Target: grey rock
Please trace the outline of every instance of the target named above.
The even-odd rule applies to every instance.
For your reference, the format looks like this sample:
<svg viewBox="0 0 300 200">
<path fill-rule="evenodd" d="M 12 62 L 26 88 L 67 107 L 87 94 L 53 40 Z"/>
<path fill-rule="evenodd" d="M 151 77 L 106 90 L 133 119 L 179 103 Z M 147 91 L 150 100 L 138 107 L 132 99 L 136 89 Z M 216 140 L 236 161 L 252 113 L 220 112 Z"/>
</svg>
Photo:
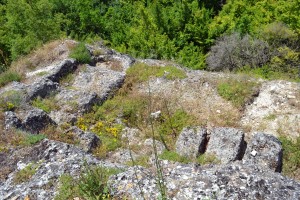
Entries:
<svg viewBox="0 0 300 200">
<path fill-rule="evenodd" d="M 156 149 L 158 155 L 164 153 L 162 152 L 166 150 L 166 149 L 162 142 L 158 141 L 159 140 L 154 140 L 154 142 L 152 138 L 149 138 L 144 141 L 144 145 L 149 151 L 150 149 L 150 153 L 154 153 L 154 145 Z"/>
<path fill-rule="evenodd" d="M 140 131 L 138 129 L 134 128 L 131 128 L 127 127 L 123 129 L 121 134 L 122 134 L 121 136 L 122 140 L 126 142 L 127 145 L 139 145 L 141 144 L 140 135 Z"/>
<path fill-rule="evenodd" d="M 196 158 L 199 154 L 204 153 L 206 144 L 207 142 L 207 131 L 205 128 L 197 127 L 188 127 L 183 129 L 178 138 L 175 147 L 176 145 L 176 151 L 179 155 L 188 157 L 192 158 Z"/>
<path fill-rule="evenodd" d="M 54 82 L 58 82 L 62 77 L 76 70 L 77 66 L 77 62 L 73 59 L 66 59 L 64 60 L 54 67 L 53 71 L 46 77 L 50 80 Z"/>
<path fill-rule="evenodd" d="M 114 164 L 104 161 L 100 161 L 84 151 L 72 145 L 46 139 L 45 139 L 38 144 L 30 148 L 26 148 L 13 151 L 3 160 L 0 160 L 0 164 L 1 170 L 8 165 L 14 167 L 5 181 L 0 181 L 0 199 L 9 200 L 15 197 L 19 199 L 23 199 L 28 195 L 31 199 L 44 200 L 53 199 L 58 190 L 59 182 L 59 177 L 63 174 L 70 174 L 72 177 L 77 178 L 86 163 L 89 166 L 95 165 L 104 167 L 124 169 L 124 166 Z M 15 175 L 18 171 L 17 166 L 25 166 L 30 163 L 35 163 L 38 167 L 36 173 L 27 181 L 16 185 L 13 180 Z"/>
<path fill-rule="evenodd" d="M 246 151 L 243 161 L 246 163 L 256 164 L 261 166 L 266 167 L 276 172 L 281 172 L 282 168 L 282 162 L 283 150 L 281 144 L 281 142 L 275 137 L 274 136 L 262 133 L 258 133 L 256 134 L 255 134 L 247 148 Z"/>
<path fill-rule="evenodd" d="M 126 164 L 126 165 L 132 163 L 132 159 L 133 160 L 135 161 L 139 156 L 138 154 L 133 151 L 129 149 L 119 148 L 110 155 L 110 160 L 114 161 L 115 163 Z"/>
<path fill-rule="evenodd" d="M 78 90 L 87 92 L 96 93 L 100 99 L 100 104 L 104 102 L 109 96 L 109 95 L 113 95 L 114 92 L 121 87 L 125 79 L 125 73 L 112 70 L 108 69 L 104 67 L 95 67 L 89 66 L 87 65 L 85 70 L 81 71 L 74 79 L 75 80 L 72 86 Z"/>
<path fill-rule="evenodd" d="M 241 159 L 243 155 L 244 149 L 245 148 L 244 133 L 240 130 L 233 128 L 214 128 L 211 132 L 211 133 L 207 148 L 206 153 L 210 154 L 214 154 L 222 163 L 226 163 Z"/>
<path fill-rule="evenodd" d="M 258 167 L 255 165 L 244 165 L 239 162 L 217 166 L 208 166 L 197 168 L 191 165 L 169 164 L 163 165 L 163 178 L 167 193 L 168 199 L 179 200 L 202 199 L 216 199 L 225 200 L 230 199 L 234 200 L 245 199 L 265 199 L 269 200 L 278 199 L 299 199 L 300 195 L 300 184 L 293 180 L 285 177 L 268 169 Z M 115 198 L 127 197 L 129 199 L 160 199 L 160 191 L 158 184 L 157 176 L 152 170 L 137 166 L 129 168 L 124 172 L 110 177 L 109 182 L 110 189 Z"/>
<path fill-rule="evenodd" d="M 95 148 L 99 145 L 101 144 L 100 138 L 96 135 L 90 132 L 85 132 L 77 127 L 75 126 L 74 126 L 64 132 L 67 133 L 73 133 L 76 137 L 77 138 L 80 144 L 79 145 L 83 150 L 89 153 Z"/>
<path fill-rule="evenodd" d="M 5 111 L 5 129 L 7 130 L 13 128 L 21 128 L 22 126 L 22 121 L 15 115 L 17 114 L 11 111 L 7 111 L 6 113 Z"/>
<path fill-rule="evenodd" d="M 32 133 L 33 134 L 38 133 L 49 125 L 55 125 L 55 122 L 49 117 L 47 113 L 40 109 L 35 109 L 37 108 L 30 110 L 23 120 L 22 125 L 23 129 Z"/>
<path fill-rule="evenodd" d="M 54 82 L 49 79 L 45 78 L 43 78 L 36 81 L 32 84 L 28 86 L 27 91 L 28 96 L 28 100 L 32 100 L 37 97 L 39 96 L 43 98 L 47 96 L 57 90 L 59 86 L 58 83 Z"/>
</svg>

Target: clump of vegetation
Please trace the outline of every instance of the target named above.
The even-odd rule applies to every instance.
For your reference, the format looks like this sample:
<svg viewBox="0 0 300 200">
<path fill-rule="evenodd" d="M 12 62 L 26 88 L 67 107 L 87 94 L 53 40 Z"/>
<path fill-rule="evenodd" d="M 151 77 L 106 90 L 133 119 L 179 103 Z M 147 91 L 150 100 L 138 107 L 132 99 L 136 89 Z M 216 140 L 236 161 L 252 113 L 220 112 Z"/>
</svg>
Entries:
<svg viewBox="0 0 300 200">
<path fill-rule="evenodd" d="M 228 80 L 224 81 L 222 81 L 217 84 L 217 90 L 219 95 L 225 99 L 231 102 L 235 106 L 240 109 L 244 109 L 242 108 L 246 105 L 245 104 L 252 100 L 255 95 L 257 94 L 257 90 L 258 84 L 254 82 L 248 81 Z"/>
<path fill-rule="evenodd" d="M 56 195 L 55 200 L 74 199 L 72 198 L 78 197 L 86 199 L 112 199 L 111 194 L 110 196 L 109 189 L 107 183 L 109 176 L 119 173 L 120 171 L 116 169 L 111 168 L 97 167 L 92 167 L 86 166 L 77 180 L 71 176 L 66 174 L 61 176 L 60 181 L 60 185 L 58 195 Z"/>
<path fill-rule="evenodd" d="M 78 139 L 73 132 L 68 132 L 64 133 L 63 131 L 58 128 L 54 126 L 49 126 L 40 132 L 44 135 L 49 139 L 54 140 L 70 144 L 77 144 L 79 143 Z"/>
<path fill-rule="evenodd" d="M 138 63 L 130 67 L 127 71 L 127 75 L 131 82 L 142 82 L 146 81 L 150 79 L 150 77 L 164 77 L 169 80 L 182 79 L 186 78 L 186 74 L 183 70 L 178 68 L 174 66 L 167 66 L 163 67 L 159 66 L 150 66 L 143 63 Z"/>
<path fill-rule="evenodd" d="M 76 59 L 79 63 L 90 63 L 91 61 L 91 57 L 90 53 L 86 47 L 84 43 L 80 43 L 74 47 L 71 51 L 69 56 L 72 58 Z"/>
<path fill-rule="evenodd" d="M 13 110 L 21 105 L 23 99 L 23 95 L 22 92 L 14 90 L 9 90 L 11 91 L 7 91 L 1 94 L 0 101 L 0 108 L 4 111 L 6 111 Z"/>
<path fill-rule="evenodd" d="M 220 160 L 216 158 L 216 156 L 212 154 L 203 154 L 197 157 L 199 158 L 195 159 L 197 160 L 195 161 L 201 165 L 210 164 L 220 164 Z"/>
<path fill-rule="evenodd" d="M 14 181 L 15 184 L 19 184 L 27 181 L 35 174 L 39 166 L 39 164 L 35 163 L 31 163 L 29 164 L 24 168 L 19 171 L 15 174 Z"/>
<path fill-rule="evenodd" d="M 22 79 L 22 75 L 20 73 L 12 71 L 13 70 L 7 70 L 9 71 L 2 72 L 0 75 L 0 87 L 1 87 L 13 81 L 20 81 Z"/>
<path fill-rule="evenodd" d="M 32 104 L 33 106 L 41 109 L 47 113 L 50 113 L 51 111 L 59 109 L 58 103 L 57 102 L 54 97 L 54 95 L 53 95 L 48 98 L 44 98 L 38 97 L 32 101 Z"/>
<path fill-rule="evenodd" d="M 181 156 L 175 152 L 173 151 L 166 151 L 168 150 L 165 151 L 160 155 L 159 156 L 160 159 L 168 160 L 177 162 L 186 163 L 186 164 L 192 161 L 188 158 L 183 156 Z"/>
<path fill-rule="evenodd" d="M 293 140 L 283 136 L 279 137 L 279 138 L 282 144 L 283 150 L 283 174 L 295 179 L 300 180 L 300 137 L 297 137 L 293 142 Z"/>
</svg>

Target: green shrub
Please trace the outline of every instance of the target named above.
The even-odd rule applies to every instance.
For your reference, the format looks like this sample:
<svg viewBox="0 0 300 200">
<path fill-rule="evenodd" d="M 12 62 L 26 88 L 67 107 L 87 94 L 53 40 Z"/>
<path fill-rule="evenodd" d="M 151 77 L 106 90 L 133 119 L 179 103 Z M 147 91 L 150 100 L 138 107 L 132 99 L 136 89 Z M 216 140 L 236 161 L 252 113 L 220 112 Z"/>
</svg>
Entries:
<svg viewBox="0 0 300 200">
<path fill-rule="evenodd" d="M 11 71 L 7 70 L 9 71 L 6 71 L 0 74 L 0 87 L 4 86 L 5 85 L 10 82 L 15 81 L 20 81 L 22 79 L 22 75 L 16 72 Z"/>
<path fill-rule="evenodd" d="M 2 109 L 4 111 L 14 110 L 16 108 L 20 106 L 23 99 L 23 95 L 22 92 L 14 90 L 9 90 L 11 91 L 7 91 L 1 94 L 0 101 L 0 109 Z"/>
<path fill-rule="evenodd" d="M 60 180 L 60 184 L 59 191 L 54 200 L 59 200 L 72 199 L 76 197 L 87 199 L 104 200 L 111 199 L 109 192 L 109 187 L 108 189 L 107 183 L 109 176 L 119 173 L 120 171 L 116 169 L 111 168 L 97 167 L 92 167 L 86 166 L 81 173 L 79 179 L 75 179 L 67 174 L 61 176 Z"/>
<path fill-rule="evenodd" d="M 186 157 L 178 155 L 176 152 L 172 151 L 166 151 L 168 150 L 164 151 L 161 155 L 159 155 L 160 160 L 161 159 L 172 161 L 184 163 L 188 163 L 192 161 Z"/>
<path fill-rule="evenodd" d="M 90 63 L 91 61 L 91 57 L 90 53 L 86 47 L 84 43 L 80 43 L 74 47 L 71 51 L 70 53 L 70 57 L 75 59 L 80 63 Z"/>
<path fill-rule="evenodd" d="M 41 97 L 37 97 L 36 99 L 32 101 L 32 104 L 33 106 L 41 109 L 48 113 L 49 113 L 53 110 L 57 110 L 59 107 L 56 100 L 55 100 L 54 96 L 49 96 L 51 97 L 42 99 Z"/>
<path fill-rule="evenodd" d="M 23 143 L 26 146 L 30 146 L 35 144 L 39 142 L 45 138 L 46 138 L 46 136 L 42 134 L 27 134 Z"/>
<path fill-rule="evenodd" d="M 300 137 L 297 137 L 294 141 L 286 137 L 283 136 L 279 137 L 279 138 L 282 144 L 283 150 L 283 174 L 295 179 L 300 180 Z"/>
<path fill-rule="evenodd" d="M 39 165 L 35 163 L 31 163 L 29 164 L 24 168 L 16 173 L 14 178 L 14 182 L 15 184 L 19 184 L 27 181 L 35 174 L 39 166 Z"/>
<path fill-rule="evenodd" d="M 131 79 L 133 83 L 138 82 L 142 82 L 147 81 L 152 77 L 162 77 L 164 76 L 169 80 L 181 79 L 186 78 L 186 74 L 183 70 L 178 68 L 174 66 L 167 66 L 163 67 L 159 66 L 150 66 L 143 63 L 137 63 L 128 69 L 126 73 L 127 73 L 128 79 Z"/>
<path fill-rule="evenodd" d="M 231 102 L 235 106 L 240 109 L 242 109 L 246 103 L 250 101 L 257 92 L 257 88 L 258 84 L 254 82 L 247 81 L 227 80 L 226 81 L 222 81 L 218 83 L 217 88 L 218 94 L 225 99 Z"/>
</svg>

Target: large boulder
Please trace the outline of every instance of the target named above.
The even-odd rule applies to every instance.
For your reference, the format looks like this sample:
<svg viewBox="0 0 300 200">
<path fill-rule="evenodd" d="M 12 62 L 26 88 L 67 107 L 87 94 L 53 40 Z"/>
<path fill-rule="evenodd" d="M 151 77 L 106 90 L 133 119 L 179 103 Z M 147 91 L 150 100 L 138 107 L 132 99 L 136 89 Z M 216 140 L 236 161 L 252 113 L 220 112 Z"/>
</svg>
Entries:
<svg viewBox="0 0 300 200">
<path fill-rule="evenodd" d="M 58 83 L 54 82 L 47 78 L 41 78 L 43 79 L 39 79 L 30 85 L 28 86 L 27 91 L 28 96 L 28 100 L 32 100 L 39 96 L 43 98 L 49 95 L 55 91 L 58 90 L 59 86 Z"/>
<path fill-rule="evenodd" d="M 207 142 L 207 137 L 206 139 L 207 134 L 207 130 L 205 128 L 197 127 L 188 127 L 183 129 L 179 136 L 175 146 L 176 146 L 176 151 L 179 155 L 192 158 L 196 158 L 199 154 L 204 153 L 205 149 L 205 146 Z"/>
<path fill-rule="evenodd" d="M 65 134 L 72 133 L 70 134 L 74 134 L 75 138 L 79 141 L 79 146 L 85 151 L 89 153 L 99 145 L 101 144 L 100 138 L 96 135 L 90 132 L 85 132 L 77 127 L 75 126 L 72 127 L 65 131 Z"/>
<path fill-rule="evenodd" d="M 263 199 L 269 200 L 278 199 L 299 199 L 300 193 L 300 184 L 293 180 L 285 177 L 268 169 L 258 167 L 255 165 L 244 165 L 239 162 L 222 165 L 208 166 L 197 168 L 191 165 L 184 165 L 167 163 L 162 166 L 163 170 L 163 178 L 166 192 L 168 199 L 179 200 L 202 199 L 217 199 L 222 200 L 233 199 L 231 200 L 246 199 L 252 200 Z M 116 199 L 125 197 L 128 199 L 133 199 L 140 200 L 144 199 L 149 200 L 161 199 L 161 190 L 158 185 L 158 175 L 149 169 L 137 166 L 130 168 L 124 172 L 110 177 L 108 184 L 112 194 Z"/>
<path fill-rule="evenodd" d="M 35 108 L 35 109 L 30 110 L 26 116 L 25 117 L 22 123 L 22 128 L 27 131 L 31 132 L 33 134 L 38 133 L 49 125 L 55 125 L 55 122 L 49 117 L 47 113 L 40 109 Z"/>
<path fill-rule="evenodd" d="M 7 111 L 6 113 L 5 111 L 5 128 L 6 130 L 14 128 L 21 128 L 22 126 L 22 121 L 15 115 L 17 114 L 11 111 Z"/>
<path fill-rule="evenodd" d="M 245 163 L 249 163 L 263 166 L 268 168 L 276 172 L 281 172 L 282 168 L 282 162 L 283 150 L 281 144 L 281 142 L 275 137 L 274 136 L 262 133 L 259 133 L 255 134 L 247 148 L 243 161 Z"/>
<path fill-rule="evenodd" d="M 210 138 L 207 147 L 206 153 L 215 155 L 217 159 L 219 159 L 222 163 L 226 163 L 241 159 L 242 159 L 243 154 L 245 146 L 244 135 L 244 133 L 240 130 L 233 128 L 214 128 L 211 132 Z"/>
<path fill-rule="evenodd" d="M 2 159 L 0 153 L 0 168 L 4 169 L 8 167 L 10 172 L 4 181 L 0 181 L 0 199 L 6 200 L 15 199 L 23 199 L 27 196 L 31 199 L 46 200 L 53 199 L 58 190 L 59 182 L 59 177 L 64 174 L 69 174 L 74 178 L 78 177 L 85 165 L 91 166 L 94 165 L 112 168 L 124 168 L 123 166 L 114 164 L 104 161 L 100 161 L 91 155 L 79 148 L 65 143 L 45 139 L 34 146 L 29 148 L 17 149 L 6 154 L 6 156 Z M 35 174 L 28 180 L 20 183 L 15 183 L 14 178 L 17 172 L 31 163 L 36 165 L 37 167 Z"/>
</svg>

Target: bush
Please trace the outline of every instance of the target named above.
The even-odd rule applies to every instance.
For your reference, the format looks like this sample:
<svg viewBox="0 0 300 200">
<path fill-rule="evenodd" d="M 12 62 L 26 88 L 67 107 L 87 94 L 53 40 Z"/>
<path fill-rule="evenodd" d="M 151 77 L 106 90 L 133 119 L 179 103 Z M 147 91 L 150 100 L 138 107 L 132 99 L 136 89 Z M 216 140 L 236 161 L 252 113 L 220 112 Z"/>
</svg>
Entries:
<svg viewBox="0 0 300 200">
<path fill-rule="evenodd" d="M 225 99 L 231 102 L 235 106 L 240 109 L 242 109 L 247 102 L 251 101 L 251 99 L 255 96 L 257 92 L 257 88 L 258 84 L 254 82 L 244 81 L 242 82 L 234 80 L 229 80 L 227 81 L 222 81 L 218 83 L 217 88 L 218 94 Z"/>
<path fill-rule="evenodd" d="M 10 90 L 12 91 L 7 91 L 1 94 L 0 101 L 0 109 L 2 109 L 4 111 L 9 111 L 13 110 L 21 105 L 22 99 L 23 101 L 22 93 L 18 91 L 14 90 Z"/>
<path fill-rule="evenodd" d="M 52 96 L 49 98 L 42 99 L 41 97 L 37 97 L 36 99 L 32 101 L 32 105 L 35 107 L 39 108 L 43 110 L 47 113 L 49 113 L 53 110 L 55 110 L 59 108 L 59 107 L 55 99 L 54 100 L 54 96 Z"/>
<path fill-rule="evenodd" d="M 84 43 L 80 43 L 74 47 L 71 51 L 70 53 L 70 57 L 75 59 L 80 63 L 90 63 L 91 61 L 91 57 L 90 53 L 86 47 Z"/>
<path fill-rule="evenodd" d="M 20 81 L 22 79 L 22 75 L 16 72 L 14 72 L 9 70 L 7 71 L 6 71 L 0 74 L 0 87 L 4 86 L 5 85 L 10 82 L 15 81 Z"/>
<path fill-rule="evenodd" d="M 85 199 L 97 199 L 102 200 L 107 199 L 111 199 L 110 196 L 109 189 L 107 183 L 109 176 L 116 174 L 121 171 L 111 168 L 97 167 L 93 167 L 85 166 L 84 171 L 83 169 L 79 178 L 80 179 L 75 179 L 71 176 L 67 174 L 61 176 L 60 180 L 60 184 L 59 191 L 54 200 L 59 200 L 72 199 L 78 197 Z"/>
<path fill-rule="evenodd" d="M 294 141 L 286 137 L 281 136 L 279 138 L 282 144 L 283 150 L 283 174 L 295 179 L 300 180 L 300 137 L 297 137 Z"/>
<path fill-rule="evenodd" d="M 200 164 L 200 165 L 211 164 L 220 164 L 220 160 L 217 159 L 215 155 L 211 154 L 203 154 L 199 156 L 196 160 L 196 162 Z"/>
<path fill-rule="evenodd" d="M 270 60 L 271 56 L 271 51 L 267 43 L 261 40 L 253 38 L 248 35 L 242 37 L 237 33 L 233 33 L 233 34 L 219 38 L 214 46 L 212 46 L 210 51 L 206 60 L 207 66 L 208 64 L 208 69 L 218 71 L 227 69 L 231 70 L 235 70 L 241 68 L 245 66 L 249 66 L 252 68 L 260 67 L 266 64 Z"/>
</svg>

